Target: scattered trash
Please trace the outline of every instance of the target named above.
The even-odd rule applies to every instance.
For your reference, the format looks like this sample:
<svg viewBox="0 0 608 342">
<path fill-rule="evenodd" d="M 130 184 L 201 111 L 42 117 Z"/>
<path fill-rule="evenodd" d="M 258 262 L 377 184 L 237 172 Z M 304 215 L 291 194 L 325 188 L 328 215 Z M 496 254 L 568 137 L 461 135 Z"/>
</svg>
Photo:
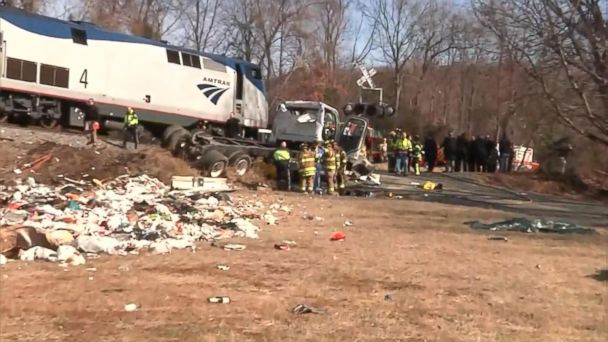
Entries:
<svg viewBox="0 0 608 342">
<path fill-rule="evenodd" d="M 346 220 L 343 225 L 344 227 L 348 227 L 353 225 L 353 223 L 351 221 L 347 220 Z"/>
<path fill-rule="evenodd" d="M 488 236 L 487 240 L 494 241 L 503 241 L 507 242 L 508 240 L 508 238 L 503 236 Z"/>
<path fill-rule="evenodd" d="M 95 272 L 98 270 L 94 267 L 90 268 L 87 268 L 86 271 L 91 272 Z"/>
<path fill-rule="evenodd" d="M 388 293 L 384 295 L 384 300 L 387 301 L 391 301 L 393 299 L 391 294 L 388 294 Z"/>
<path fill-rule="evenodd" d="M 216 266 L 217 269 L 222 271 L 226 271 L 230 270 L 230 266 L 221 264 Z"/>
<path fill-rule="evenodd" d="M 293 313 L 298 315 L 305 314 L 313 313 L 314 314 L 323 314 L 324 312 L 323 310 L 304 304 L 297 304 L 292 310 Z"/>
<path fill-rule="evenodd" d="M 284 240 L 280 243 L 290 246 L 295 246 L 298 244 L 295 241 L 291 240 Z"/>
<path fill-rule="evenodd" d="M 18 169 L 14 169 L 13 172 L 18 175 L 22 174 L 22 170 Z"/>
<path fill-rule="evenodd" d="M 127 312 L 133 312 L 137 310 L 138 308 L 137 304 L 131 303 L 124 305 L 124 310 Z"/>
<path fill-rule="evenodd" d="M 2 254 L 0 254 L 0 265 L 5 265 L 8 261 L 6 257 Z"/>
<path fill-rule="evenodd" d="M 225 250 L 232 251 L 242 251 L 246 249 L 246 247 L 245 245 L 237 244 L 227 244 L 223 246 L 224 251 Z"/>
<path fill-rule="evenodd" d="M 282 243 L 280 244 L 275 244 L 274 247 L 275 249 L 280 250 L 289 251 L 291 249 L 289 245 Z"/>
<path fill-rule="evenodd" d="M 344 233 L 340 232 L 335 232 L 331 234 L 330 240 L 333 241 L 344 241 L 346 237 L 346 236 Z"/>
<path fill-rule="evenodd" d="M 68 264 L 72 266 L 78 266 L 86 263 L 85 259 L 73 246 L 63 245 L 58 247 L 57 252 L 57 261 Z"/>
<path fill-rule="evenodd" d="M 513 219 L 497 222 L 490 224 L 484 224 L 479 221 L 464 222 L 474 229 L 480 229 L 494 231 L 515 231 L 529 233 L 559 233 L 566 234 L 570 233 L 583 234 L 591 234 L 596 232 L 594 229 L 582 227 L 573 223 L 563 222 L 556 222 L 547 220 L 539 219 L 530 220 L 526 218 L 513 218 Z"/>
<path fill-rule="evenodd" d="M 538 264 L 534 266 L 538 269 L 541 269 L 541 265 L 539 264 Z"/>
<path fill-rule="evenodd" d="M 200 240 L 215 241 L 234 237 L 259 238 L 259 228 L 249 220 L 263 218 L 269 224 L 277 224 L 279 218 L 275 216 L 279 211 L 290 213 L 290 208 L 278 203 L 269 211 L 260 200 L 234 200 L 216 187 L 213 194 L 198 190 L 172 190 L 157 179 L 142 175 L 134 177 L 126 175 L 117 178 L 87 182 L 64 178 L 66 184 L 54 187 L 38 183 L 31 177 L 17 182 L 16 186 L 3 189 L 1 194 L 6 203 L 0 210 L 0 225 L 3 233 L 2 238 L 9 236 L 10 243 L 3 244 L 1 252 L 8 258 L 21 258 L 25 260 L 57 260 L 57 253 L 53 250 L 63 246 L 74 246 L 74 250 L 63 248 L 61 252 L 69 254 L 60 261 L 71 265 L 83 263 L 84 258 L 97 257 L 101 254 L 119 255 L 138 254 L 142 250 L 150 250 L 154 253 L 169 253 L 174 249 L 190 248 L 195 252 L 195 243 Z M 245 245 L 224 245 L 226 250 L 245 250 Z M 225 180 L 219 182 L 203 179 L 204 184 L 225 184 Z"/>
<path fill-rule="evenodd" d="M 441 183 L 437 183 L 429 181 L 425 181 L 421 186 L 422 189 L 426 191 L 439 190 L 443 189 L 443 185 Z"/>
<path fill-rule="evenodd" d="M 266 212 L 262 217 L 266 224 L 274 226 L 275 225 L 277 225 L 277 217 L 275 217 L 272 213 L 268 212 Z"/>
<path fill-rule="evenodd" d="M 229 297 L 227 296 L 216 296 L 214 297 L 209 297 L 208 300 L 209 303 L 220 304 L 229 304 L 231 301 Z"/>
<path fill-rule="evenodd" d="M 232 191 L 232 189 L 227 183 L 227 179 L 223 178 L 192 177 L 186 176 L 173 176 L 171 182 L 171 188 L 177 190 L 194 190 L 200 193 L 213 192 L 217 192 Z"/>
</svg>

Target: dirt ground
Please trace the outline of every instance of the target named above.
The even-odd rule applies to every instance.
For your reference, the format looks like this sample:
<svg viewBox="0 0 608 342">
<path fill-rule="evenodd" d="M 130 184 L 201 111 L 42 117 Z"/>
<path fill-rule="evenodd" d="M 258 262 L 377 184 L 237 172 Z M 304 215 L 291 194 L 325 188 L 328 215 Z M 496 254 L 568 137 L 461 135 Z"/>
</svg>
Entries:
<svg viewBox="0 0 608 342">
<path fill-rule="evenodd" d="M 274 170 L 258 164 L 255 171 L 239 182 L 260 191 L 239 190 L 234 197 L 257 198 L 269 203 L 281 200 L 295 209 L 274 227 L 258 222 L 263 229 L 260 240 L 230 240 L 247 245 L 244 251 L 226 251 L 203 242 L 197 252 L 180 251 L 167 255 L 146 255 L 89 259 L 85 266 L 64 269 L 51 262 L 12 262 L 0 268 L 0 341 L 82 340 L 87 341 L 465 341 L 606 341 L 608 337 L 608 236 L 603 226 L 595 236 L 504 234 L 509 242 L 487 240 L 488 233 L 470 230 L 463 222 L 473 220 L 493 221 L 523 214 L 481 208 L 382 198 L 325 198 L 275 192 L 259 184 L 273 184 L 264 177 Z M 101 179 L 141 171 L 167 182 L 174 175 L 193 175 L 199 172 L 158 147 L 147 146 L 137 151 L 125 151 L 108 140 L 95 149 L 88 147 L 84 136 L 1 127 L 0 132 L 0 183 L 30 176 L 43 183 L 61 182 L 61 175 L 78 180 Z M 324 310 L 325 314 L 295 315 L 289 310 L 301 302 Z M 35 173 L 24 165 L 46 154 L 52 157 Z M 233 301 L 229 304 L 208 304 L 207 297 L 227 294 Z M 289 251 L 275 250 L 274 243 L 292 239 L 298 244 Z M 338 229 L 347 235 L 345 242 L 329 242 L 330 234 Z M 125 312 L 124 304 L 138 304 L 137 312 Z M 218 263 L 230 265 L 228 272 L 216 269 Z M 305 215 L 319 216 L 323 220 L 308 220 Z M 353 221 L 354 226 L 342 227 L 345 220 Z"/>
<path fill-rule="evenodd" d="M 1 137 L 9 140 L 0 141 L 0 180 L 7 182 L 28 176 L 34 177 L 38 182 L 50 184 L 61 182 L 64 176 L 78 181 L 83 180 L 114 178 L 123 174 L 138 174 L 145 173 L 168 183 L 173 175 L 186 176 L 199 175 L 199 171 L 193 168 L 185 161 L 174 157 L 167 151 L 158 146 L 143 146 L 136 150 L 131 149 L 126 150 L 116 146 L 117 142 L 101 139 L 96 148 L 86 145 L 87 139 L 85 135 L 71 134 L 59 134 L 8 127 L 1 129 L 3 133 Z M 49 160 L 35 169 L 28 168 L 27 165 L 44 156 L 50 156 Z M 15 168 L 23 172 L 19 174 L 15 173 Z"/>
<path fill-rule="evenodd" d="M 503 212 L 400 200 L 352 198 L 329 199 L 277 193 L 244 191 L 239 196 L 258 196 L 272 202 L 281 198 L 295 210 L 276 227 L 264 226 L 260 240 L 241 240 L 248 247 L 244 252 L 225 251 L 204 242 L 196 253 L 183 251 L 163 256 L 104 257 L 91 261 L 85 266 L 64 270 L 51 263 L 10 263 L 0 270 L 0 338 L 9 341 L 72 340 L 96 341 L 501 341 L 604 341 L 608 338 L 607 305 L 608 239 L 604 231 L 594 236 L 567 236 L 508 234 L 509 242 L 487 240 L 487 234 L 471 230 L 462 223 L 474 219 L 491 220 L 511 217 Z M 295 315 L 289 310 L 300 302 L 326 310 L 325 314 Z M 289 251 L 275 250 L 272 245 L 283 240 L 295 240 L 298 245 Z M 207 297 L 228 295 L 233 301 L 227 305 L 207 303 Z M 347 236 L 345 242 L 329 242 L 329 236 L 335 230 L 342 230 Z M 137 312 L 125 312 L 123 306 L 133 302 L 141 307 Z M 319 216 L 323 221 L 303 219 L 304 213 Z M 228 264 L 231 268 L 228 272 L 216 269 L 217 264 Z M 344 220 L 352 220 L 354 226 L 342 228 Z"/>
</svg>

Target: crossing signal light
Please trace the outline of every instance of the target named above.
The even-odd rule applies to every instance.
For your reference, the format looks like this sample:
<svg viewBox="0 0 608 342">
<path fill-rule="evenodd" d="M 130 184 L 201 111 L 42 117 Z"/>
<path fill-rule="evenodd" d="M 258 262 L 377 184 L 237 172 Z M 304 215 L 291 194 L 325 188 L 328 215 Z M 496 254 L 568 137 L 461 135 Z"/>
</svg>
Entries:
<svg viewBox="0 0 608 342">
<path fill-rule="evenodd" d="M 349 103 L 342 109 L 346 115 L 365 115 L 371 117 L 375 116 L 382 117 L 386 116 L 389 117 L 394 115 L 395 111 L 393 107 L 387 104 L 382 103 Z"/>
</svg>

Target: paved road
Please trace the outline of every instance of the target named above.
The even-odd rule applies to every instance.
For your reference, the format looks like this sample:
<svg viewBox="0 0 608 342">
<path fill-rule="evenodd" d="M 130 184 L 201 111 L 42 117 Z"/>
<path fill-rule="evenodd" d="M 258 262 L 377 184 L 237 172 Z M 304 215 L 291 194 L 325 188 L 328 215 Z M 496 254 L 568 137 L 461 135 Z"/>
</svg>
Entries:
<svg viewBox="0 0 608 342">
<path fill-rule="evenodd" d="M 582 225 L 608 228 L 608 207 L 605 203 L 588 201 L 578 201 L 566 199 L 555 196 L 519 192 L 501 187 L 486 185 L 479 182 L 474 174 L 462 174 L 458 173 L 450 174 L 435 173 L 418 176 L 399 177 L 380 171 L 382 184 L 379 188 L 366 188 L 371 191 L 390 192 L 395 196 L 403 196 L 403 198 L 483 208 L 491 208 L 511 212 L 516 216 L 525 216 L 556 220 L 564 220 Z M 424 191 L 417 186 L 427 180 L 443 184 L 443 190 L 435 191 Z"/>
</svg>

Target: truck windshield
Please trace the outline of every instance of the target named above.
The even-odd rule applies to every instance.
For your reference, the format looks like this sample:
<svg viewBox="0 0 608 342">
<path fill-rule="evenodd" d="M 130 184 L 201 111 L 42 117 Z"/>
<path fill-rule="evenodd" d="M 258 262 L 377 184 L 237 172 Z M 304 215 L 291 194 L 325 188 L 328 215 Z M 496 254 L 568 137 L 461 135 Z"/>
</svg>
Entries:
<svg viewBox="0 0 608 342">
<path fill-rule="evenodd" d="M 353 119 L 349 119 L 343 127 L 340 133 L 339 143 L 341 147 L 346 151 L 344 152 L 350 153 L 359 149 L 363 140 L 366 128 L 365 121 L 361 120 Z"/>
</svg>

